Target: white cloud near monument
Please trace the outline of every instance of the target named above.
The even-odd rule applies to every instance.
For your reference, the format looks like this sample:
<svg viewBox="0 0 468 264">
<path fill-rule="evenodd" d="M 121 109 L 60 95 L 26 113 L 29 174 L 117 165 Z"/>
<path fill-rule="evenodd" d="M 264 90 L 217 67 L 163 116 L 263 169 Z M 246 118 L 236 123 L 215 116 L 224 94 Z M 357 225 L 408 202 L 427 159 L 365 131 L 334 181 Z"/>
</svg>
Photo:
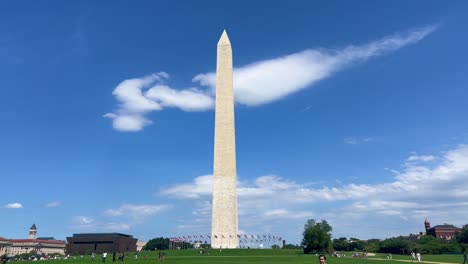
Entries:
<svg viewBox="0 0 468 264">
<path fill-rule="evenodd" d="M 402 167 L 400 171 L 396 171 L 392 181 L 378 184 L 361 184 L 349 183 L 336 186 L 311 187 L 307 184 L 302 184 L 274 175 L 261 176 L 252 182 L 243 181 L 241 176 L 238 185 L 239 215 L 243 215 L 241 223 L 255 221 L 267 221 L 268 216 L 278 219 L 287 213 L 291 215 L 300 215 L 306 212 L 312 212 L 315 216 L 328 219 L 345 227 L 344 221 L 349 221 L 349 217 L 364 219 L 368 217 L 378 217 L 376 214 L 388 217 L 397 217 L 401 220 L 408 219 L 418 220 L 431 214 L 431 219 L 443 221 L 443 217 L 457 214 L 458 218 L 450 217 L 452 219 L 466 219 L 468 215 L 468 181 L 468 145 L 459 145 L 439 155 L 423 155 L 431 158 L 432 163 L 427 163 L 428 158 L 414 160 L 412 164 L 402 161 Z M 211 192 L 208 187 L 211 175 L 198 177 L 191 183 L 186 183 L 165 188 L 160 194 L 182 199 L 191 199 L 196 201 L 199 205 L 210 199 Z M 304 214 L 303 219 L 297 218 L 303 222 L 309 215 Z M 323 205 L 319 209 L 316 204 Z M 204 212 L 209 208 L 205 205 Z M 356 225 L 354 228 L 363 228 Z M 460 225 L 466 223 L 460 223 L 454 223 Z"/>
<path fill-rule="evenodd" d="M 285 97 L 300 90 L 310 87 L 341 69 L 352 64 L 365 61 L 373 57 L 380 56 L 418 42 L 438 28 L 437 24 L 410 30 L 404 33 L 395 34 L 367 44 L 359 46 L 349 46 L 345 48 L 336 50 L 318 49 L 310 49 L 273 59 L 260 61 L 238 68 L 234 69 L 234 77 L 235 99 L 238 103 L 251 106 L 261 105 L 275 101 Z M 193 81 L 197 81 L 203 86 L 207 86 L 214 90 L 215 82 L 215 73 L 206 73 L 194 76 Z"/>
<path fill-rule="evenodd" d="M 192 88 L 183 90 L 179 90 L 171 88 L 165 84 L 169 79 L 169 75 L 164 71 L 141 78 L 135 78 L 122 81 L 114 90 L 113 94 L 119 102 L 118 106 L 115 112 L 106 113 L 104 116 L 113 120 L 113 127 L 117 130 L 130 132 L 139 131 L 153 122 L 145 117 L 146 114 L 153 111 L 159 111 L 168 107 L 175 107 L 185 111 L 204 111 L 213 108 L 214 102 L 212 96 L 206 94 L 202 91 Z"/>
<path fill-rule="evenodd" d="M 299 91 L 313 86 L 319 81 L 331 76 L 338 71 L 342 69 L 378 56 L 384 55 L 409 45 L 418 43 L 437 29 L 439 25 L 429 25 L 424 27 L 411 29 L 405 32 L 394 34 L 366 44 L 358 46 L 351 45 L 341 49 L 310 49 L 268 60 L 257 61 L 234 69 L 234 84 L 235 102 L 249 106 L 258 106 L 279 100 Z M 146 77 L 124 80 L 114 89 L 113 94 L 119 102 L 116 111 L 105 114 L 104 117 L 112 118 L 114 130 L 133 132 L 139 131 L 153 122 L 146 117 L 149 112 L 162 110 L 168 107 L 178 108 L 184 111 L 205 111 L 214 108 L 215 81 L 216 77 L 214 72 L 202 73 L 195 76 L 192 81 L 209 89 L 193 87 L 188 89 L 176 89 L 165 84 L 169 81 L 169 75 L 163 71 Z"/>
<path fill-rule="evenodd" d="M 163 190 L 161 194 L 172 197 L 185 199 L 186 198 L 199 198 L 207 195 L 211 195 L 213 191 L 213 178 L 212 174 L 207 174 L 209 175 L 204 175 L 196 177 L 192 183 L 188 183 L 170 187 Z"/>
<path fill-rule="evenodd" d="M 266 212 L 265 212 L 264 216 L 269 219 L 309 219 L 315 216 L 314 215 L 313 213 L 309 211 L 290 211 L 286 209 L 273 209 L 275 210 L 270 210 Z"/>
</svg>

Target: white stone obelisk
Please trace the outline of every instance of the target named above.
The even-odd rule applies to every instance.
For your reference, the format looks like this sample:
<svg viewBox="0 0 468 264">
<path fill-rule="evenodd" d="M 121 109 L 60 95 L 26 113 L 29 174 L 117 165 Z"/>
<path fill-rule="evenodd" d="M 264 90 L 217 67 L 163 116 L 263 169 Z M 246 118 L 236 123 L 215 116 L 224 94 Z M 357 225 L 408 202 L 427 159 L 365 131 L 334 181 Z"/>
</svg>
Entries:
<svg viewBox="0 0 468 264">
<path fill-rule="evenodd" d="M 238 229 L 237 192 L 236 161 L 234 111 L 233 76 L 232 50 L 230 42 L 225 30 L 219 40 L 217 47 L 216 91 L 215 124 L 214 161 L 213 184 L 212 221 L 212 225 L 211 248 L 239 248 Z"/>
</svg>

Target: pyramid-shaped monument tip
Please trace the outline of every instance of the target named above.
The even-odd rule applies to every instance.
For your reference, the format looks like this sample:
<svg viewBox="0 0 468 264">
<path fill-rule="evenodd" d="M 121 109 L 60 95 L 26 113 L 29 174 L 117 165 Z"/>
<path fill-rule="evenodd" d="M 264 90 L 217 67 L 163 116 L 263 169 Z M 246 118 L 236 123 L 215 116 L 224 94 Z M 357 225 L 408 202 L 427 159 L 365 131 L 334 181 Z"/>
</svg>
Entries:
<svg viewBox="0 0 468 264">
<path fill-rule="evenodd" d="M 223 32 L 219 40 L 218 45 L 230 45 L 230 41 L 227 34 L 226 30 L 223 30 Z"/>
</svg>

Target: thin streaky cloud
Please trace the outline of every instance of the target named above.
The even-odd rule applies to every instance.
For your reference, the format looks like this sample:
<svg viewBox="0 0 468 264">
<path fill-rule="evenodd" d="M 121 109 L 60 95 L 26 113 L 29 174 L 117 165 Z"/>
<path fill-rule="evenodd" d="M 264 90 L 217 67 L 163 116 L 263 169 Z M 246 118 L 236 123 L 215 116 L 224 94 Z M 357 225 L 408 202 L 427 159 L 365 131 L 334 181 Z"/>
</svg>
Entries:
<svg viewBox="0 0 468 264">
<path fill-rule="evenodd" d="M 141 205 L 129 204 L 124 204 L 116 209 L 109 209 L 104 211 L 104 215 L 113 217 L 120 216 L 125 216 L 127 217 L 141 220 L 145 218 L 150 216 L 155 215 L 163 211 L 171 208 L 171 205 L 155 205 L 145 204 Z"/>
<path fill-rule="evenodd" d="M 23 208 L 23 205 L 20 203 L 16 202 L 14 203 L 10 203 L 5 205 L 4 207 L 10 209 L 18 209 Z"/>
<path fill-rule="evenodd" d="M 251 106 L 257 106 L 277 101 L 301 90 L 311 87 L 342 69 L 397 50 L 409 45 L 418 43 L 437 29 L 439 25 L 431 25 L 423 27 L 411 29 L 405 32 L 394 34 L 372 42 L 358 46 L 351 45 L 341 49 L 310 49 L 276 58 L 254 62 L 234 69 L 234 85 L 235 101 L 240 104 Z M 167 85 L 170 76 L 164 71 L 144 77 L 124 80 L 114 89 L 113 94 L 119 103 L 115 111 L 104 114 L 103 116 L 111 119 L 114 129 L 126 132 L 136 132 L 153 123 L 146 116 L 149 112 L 160 111 L 168 107 L 178 108 L 184 111 L 204 111 L 212 109 L 214 105 L 216 74 L 213 72 L 197 74 L 192 80 L 204 88 L 194 87 L 187 89 L 176 89 Z"/>
<path fill-rule="evenodd" d="M 372 137 L 359 138 L 357 137 L 348 137 L 350 138 L 345 138 L 344 141 L 346 144 L 355 145 L 363 144 L 364 143 L 368 143 L 374 140 L 374 138 Z"/>
<path fill-rule="evenodd" d="M 76 230 L 78 230 L 82 232 L 99 232 L 99 230 L 103 230 L 112 231 L 118 232 L 122 230 L 128 230 L 131 228 L 131 224 L 126 223 L 106 222 L 100 222 L 86 216 L 77 216 L 73 218 L 71 229 Z"/>
<path fill-rule="evenodd" d="M 45 205 L 45 207 L 51 208 L 56 207 L 57 207 L 61 206 L 61 202 L 57 201 L 52 201 L 54 202 L 50 202 Z"/>
<path fill-rule="evenodd" d="M 351 45 L 340 50 L 314 49 L 310 49 L 273 59 L 260 61 L 238 68 L 234 69 L 234 79 L 235 99 L 238 103 L 251 106 L 266 104 L 283 98 L 300 90 L 311 87 L 319 81 L 331 76 L 334 73 L 344 68 L 360 62 L 365 61 L 374 57 L 381 56 L 409 45 L 417 43 L 437 29 L 439 25 L 430 25 L 424 27 L 412 29 L 402 33 L 398 33 L 360 46 Z M 214 72 L 196 75 L 192 80 L 199 82 L 203 86 L 207 86 L 214 91 L 216 79 Z"/>
<path fill-rule="evenodd" d="M 432 161 L 436 158 L 434 156 L 430 155 L 412 155 L 406 160 L 410 162 L 414 161 L 418 161 L 425 162 Z"/>
</svg>

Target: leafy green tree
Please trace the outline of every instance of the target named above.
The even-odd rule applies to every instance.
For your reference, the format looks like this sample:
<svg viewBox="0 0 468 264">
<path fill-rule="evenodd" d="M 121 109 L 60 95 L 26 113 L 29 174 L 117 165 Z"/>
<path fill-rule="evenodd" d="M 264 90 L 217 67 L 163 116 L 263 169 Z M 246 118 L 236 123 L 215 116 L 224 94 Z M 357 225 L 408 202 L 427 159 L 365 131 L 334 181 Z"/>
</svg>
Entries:
<svg viewBox="0 0 468 264">
<path fill-rule="evenodd" d="M 361 240 L 356 239 L 349 243 L 349 251 L 356 251 L 354 250 L 360 251 L 364 250 L 366 245 L 366 242 Z"/>
<path fill-rule="evenodd" d="M 377 239 L 370 239 L 372 240 L 368 240 L 366 245 L 364 249 L 365 250 L 368 252 L 379 252 L 380 250 L 380 241 Z"/>
<path fill-rule="evenodd" d="M 338 251 L 349 251 L 349 245 L 346 237 L 340 237 L 342 238 L 334 239 L 333 240 L 333 248 Z"/>
<path fill-rule="evenodd" d="M 143 250 L 148 251 L 161 250 L 165 250 L 169 248 L 169 238 L 166 238 L 161 237 L 157 238 L 154 238 L 148 241 L 144 247 L 143 246 Z"/>
<path fill-rule="evenodd" d="M 303 248 L 299 245 L 289 244 L 287 244 L 282 248 L 287 249 L 301 249 Z"/>
<path fill-rule="evenodd" d="M 430 243 L 435 240 L 441 240 L 431 235 L 424 235 L 423 237 L 422 235 L 418 242 L 420 244 L 424 245 Z"/>
<path fill-rule="evenodd" d="M 409 241 L 401 237 L 397 237 L 399 238 L 392 238 L 384 240 L 381 244 L 380 248 L 380 252 L 384 253 L 401 254 L 406 254 L 411 251 L 410 250 L 410 245 Z"/>
<path fill-rule="evenodd" d="M 302 244 L 304 247 L 304 253 L 307 254 L 313 251 L 316 252 L 322 252 L 327 251 L 332 248 L 331 235 L 332 228 L 325 219 L 320 221 L 322 222 L 318 222 L 314 219 L 309 219 L 306 223 L 304 227 L 303 237 Z"/>
<path fill-rule="evenodd" d="M 468 243 L 468 225 L 466 225 L 462 228 L 461 232 L 456 235 L 456 239 L 458 243 L 464 243 L 464 244 Z"/>
</svg>

